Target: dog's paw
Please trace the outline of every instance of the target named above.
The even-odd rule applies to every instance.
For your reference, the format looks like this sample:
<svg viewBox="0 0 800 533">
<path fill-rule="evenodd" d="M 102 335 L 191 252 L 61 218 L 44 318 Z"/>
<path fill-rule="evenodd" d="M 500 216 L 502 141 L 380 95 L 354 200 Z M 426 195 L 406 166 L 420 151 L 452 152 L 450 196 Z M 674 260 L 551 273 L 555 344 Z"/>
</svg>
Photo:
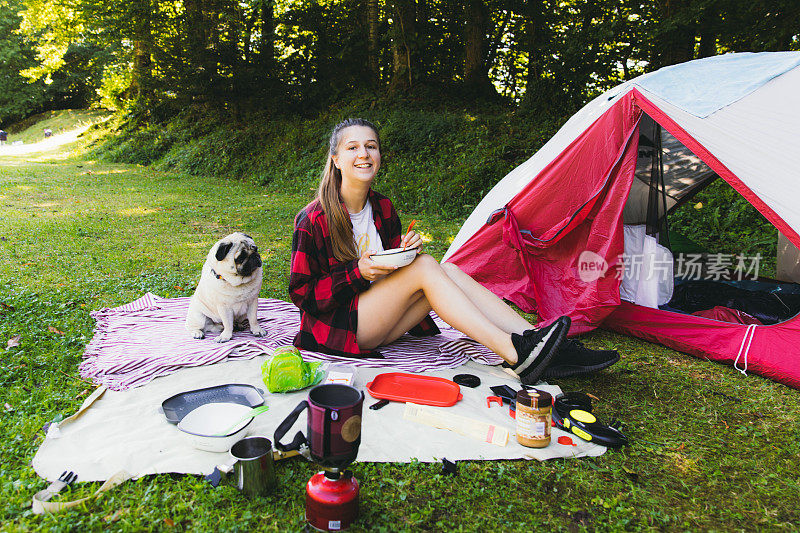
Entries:
<svg viewBox="0 0 800 533">
<path fill-rule="evenodd" d="M 218 343 L 223 343 L 228 341 L 232 339 L 232 334 L 230 333 L 223 332 L 223 333 L 216 337 L 215 340 Z"/>
<path fill-rule="evenodd" d="M 205 333 L 201 330 L 196 330 L 191 332 L 194 339 L 202 339 L 205 337 Z"/>
<path fill-rule="evenodd" d="M 251 328 L 251 330 L 250 330 L 253 335 L 258 337 L 262 337 L 267 335 L 267 331 L 263 328 L 259 326 L 255 327 L 257 328 Z"/>
</svg>

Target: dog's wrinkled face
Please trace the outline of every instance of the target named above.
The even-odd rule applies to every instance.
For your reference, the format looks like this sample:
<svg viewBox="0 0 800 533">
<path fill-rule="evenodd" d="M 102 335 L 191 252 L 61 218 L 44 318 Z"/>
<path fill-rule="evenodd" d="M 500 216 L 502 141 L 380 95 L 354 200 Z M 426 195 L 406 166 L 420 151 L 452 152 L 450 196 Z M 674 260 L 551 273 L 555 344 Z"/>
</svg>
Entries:
<svg viewBox="0 0 800 533">
<path fill-rule="evenodd" d="M 221 270 L 227 273 L 243 277 L 248 277 L 258 268 L 262 266 L 262 262 L 256 245 L 251 237 L 242 233 L 234 233 L 222 239 L 218 244 L 214 253 L 216 259 Z"/>
</svg>

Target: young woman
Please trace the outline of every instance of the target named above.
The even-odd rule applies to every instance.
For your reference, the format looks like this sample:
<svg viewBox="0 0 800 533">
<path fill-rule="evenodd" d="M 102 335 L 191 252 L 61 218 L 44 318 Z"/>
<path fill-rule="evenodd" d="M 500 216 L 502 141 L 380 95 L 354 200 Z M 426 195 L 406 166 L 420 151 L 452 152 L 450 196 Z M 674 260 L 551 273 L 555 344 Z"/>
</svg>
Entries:
<svg viewBox="0 0 800 533">
<path fill-rule="evenodd" d="M 560 358 L 561 375 L 570 375 L 569 366 L 579 366 L 581 370 L 607 361 L 609 352 L 593 352 L 565 340 L 570 324 L 569 317 L 562 317 L 546 328 L 536 329 L 499 298 L 451 263 L 440 264 L 429 255 L 419 254 L 409 266 L 399 268 L 377 264 L 370 258 L 375 252 L 402 246 L 422 248 L 421 237 L 412 230 L 403 236 L 399 218 L 390 200 L 370 189 L 381 164 L 380 140 L 376 127 L 364 119 L 348 119 L 335 126 L 330 139 L 328 155 L 316 199 L 296 216 L 292 247 L 290 290 L 292 301 L 301 309 L 301 328 L 294 342 L 300 348 L 354 357 L 376 356 L 373 349 L 392 342 L 407 332 L 416 335 L 432 335 L 440 332 L 429 315 L 432 309 L 448 324 L 491 349 L 527 384 L 536 383 L 564 343 L 572 346 Z"/>
</svg>

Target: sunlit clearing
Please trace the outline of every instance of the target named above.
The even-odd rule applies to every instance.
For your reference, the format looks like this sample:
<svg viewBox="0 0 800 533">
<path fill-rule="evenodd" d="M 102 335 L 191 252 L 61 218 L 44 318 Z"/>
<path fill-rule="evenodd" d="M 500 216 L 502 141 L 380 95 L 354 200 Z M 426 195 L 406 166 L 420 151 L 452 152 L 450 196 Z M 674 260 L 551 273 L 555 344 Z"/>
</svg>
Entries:
<svg viewBox="0 0 800 533">
<path fill-rule="evenodd" d="M 115 174 L 126 173 L 131 171 L 131 169 L 111 169 L 113 170 L 99 171 L 90 171 L 95 175 L 102 175 Z"/>
<path fill-rule="evenodd" d="M 152 209 L 146 208 L 139 206 L 136 207 L 117 211 L 117 214 L 125 216 L 140 216 L 152 214 L 156 213 L 157 211 Z"/>
</svg>

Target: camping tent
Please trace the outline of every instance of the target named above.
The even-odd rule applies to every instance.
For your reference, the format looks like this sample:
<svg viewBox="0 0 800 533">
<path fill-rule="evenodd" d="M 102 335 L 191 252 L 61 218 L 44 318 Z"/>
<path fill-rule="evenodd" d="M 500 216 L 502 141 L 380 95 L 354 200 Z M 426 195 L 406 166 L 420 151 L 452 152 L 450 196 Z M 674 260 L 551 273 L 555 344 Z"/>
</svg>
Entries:
<svg viewBox="0 0 800 533">
<path fill-rule="evenodd" d="M 800 245 L 800 52 L 727 54 L 670 66 L 623 83 L 593 100 L 574 116 L 537 153 L 502 179 L 480 202 L 459 231 L 443 260 L 456 264 L 495 293 L 529 312 L 536 311 L 546 324 L 564 313 L 573 319 L 573 335 L 601 326 L 643 338 L 684 352 L 722 362 L 800 388 L 800 315 L 773 325 L 739 324 L 638 305 L 620 299 L 620 272 L 625 269 L 624 221 L 646 222 L 650 234 L 663 230 L 664 215 L 718 175 L 752 204 L 795 248 Z"/>
</svg>

